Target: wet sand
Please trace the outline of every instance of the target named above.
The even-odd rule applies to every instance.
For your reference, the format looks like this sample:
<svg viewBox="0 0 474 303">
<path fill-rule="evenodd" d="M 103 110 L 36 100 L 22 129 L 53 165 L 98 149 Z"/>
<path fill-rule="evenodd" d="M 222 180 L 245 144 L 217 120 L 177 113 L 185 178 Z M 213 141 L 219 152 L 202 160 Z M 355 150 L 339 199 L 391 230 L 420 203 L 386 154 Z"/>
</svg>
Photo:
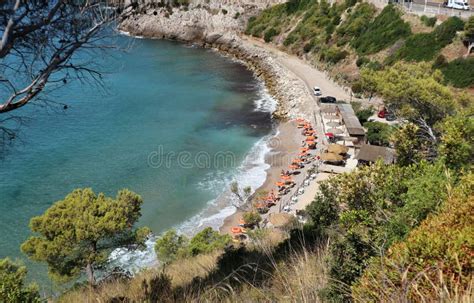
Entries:
<svg viewBox="0 0 474 303">
<path fill-rule="evenodd" d="M 267 176 L 263 185 L 256 190 L 256 192 L 263 191 L 269 192 L 274 189 L 277 192 L 276 182 L 280 181 L 280 174 L 282 169 L 286 171 L 291 163 L 292 159 L 296 158 L 299 152 L 304 136 L 301 135 L 301 130 L 296 127 L 296 123 L 293 121 L 280 123 L 277 128 L 278 132 L 276 136 L 270 139 L 269 145 L 271 150 L 266 156 L 265 162 L 271 166 L 267 170 Z M 220 233 L 231 233 L 231 228 L 238 225 L 238 224 L 243 212 L 237 209 L 237 212 L 225 219 L 223 224 L 220 229 Z M 279 203 L 271 208 L 271 212 L 278 212 L 279 208 Z"/>
</svg>

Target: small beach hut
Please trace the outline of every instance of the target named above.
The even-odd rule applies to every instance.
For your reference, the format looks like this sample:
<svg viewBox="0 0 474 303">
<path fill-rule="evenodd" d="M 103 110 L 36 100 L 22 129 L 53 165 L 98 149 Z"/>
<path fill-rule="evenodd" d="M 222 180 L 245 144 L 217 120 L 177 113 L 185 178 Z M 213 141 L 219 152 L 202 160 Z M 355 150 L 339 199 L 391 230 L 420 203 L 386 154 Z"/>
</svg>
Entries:
<svg viewBox="0 0 474 303">
<path fill-rule="evenodd" d="M 346 154 L 348 152 L 349 148 L 346 146 L 345 146 L 338 144 L 330 144 L 327 149 L 329 153 L 340 154 Z"/>
<path fill-rule="evenodd" d="M 343 157 L 340 155 L 333 153 L 332 153 L 328 152 L 330 153 L 325 153 L 321 154 L 320 159 L 324 161 L 333 162 L 338 162 L 343 160 Z"/>
</svg>

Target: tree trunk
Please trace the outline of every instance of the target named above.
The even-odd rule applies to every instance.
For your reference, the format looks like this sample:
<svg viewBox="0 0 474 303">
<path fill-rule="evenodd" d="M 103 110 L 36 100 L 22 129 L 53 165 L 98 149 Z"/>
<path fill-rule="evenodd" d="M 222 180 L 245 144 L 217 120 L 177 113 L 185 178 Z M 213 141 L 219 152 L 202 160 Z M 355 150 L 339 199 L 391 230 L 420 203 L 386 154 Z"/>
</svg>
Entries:
<svg viewBox="0 0 474 303">
<path fill-rule="evenodd" d="M 93 287 L 95 286 L 96 282 L 94 275 L 94 273 L 92 265 L 93 264 L 87 263 L 86 267 L 86 271 L 89 283 L 90 286 Z"/>
</svg>

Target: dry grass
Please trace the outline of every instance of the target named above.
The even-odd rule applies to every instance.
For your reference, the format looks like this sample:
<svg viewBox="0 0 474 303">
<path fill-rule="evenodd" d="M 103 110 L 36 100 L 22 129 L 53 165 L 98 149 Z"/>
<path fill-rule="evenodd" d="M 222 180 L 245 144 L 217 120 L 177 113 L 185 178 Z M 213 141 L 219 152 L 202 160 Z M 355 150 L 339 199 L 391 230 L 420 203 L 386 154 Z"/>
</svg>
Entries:
<svg viewBox="0 0 474 303">
<path fill-rule="evenodd" d="M 247 262 L 218 279 L 212 278 L 208 280 L 209 276 L 220 277 L 215 275 L 220 270 L 218 266 L 222 251 L 177 261 L 167 266 L 163 269 L 154 268 L 141 272 L 129 281 L 117 281 L 108 283 L 94 290 L 85 288 L 69 291 L 56 301 L 61 302 L 95 302 L 99 303 L 114 302 L 175 302 L 179 301 L 192 302 L 319 302 L 318 293 L 326 284 L 327 276 L 327 270 L 324 260 L 327 253 L 326 247 L 316 250 L 292 250 L 284 257 L 276 252 L 276 247 L 288 236 L 284 233 L 274 231 L 261 233 L 253 245 L 248 247 L 251 256 Z M 170 289 L 174 291 L 165 290 L 164 296 L 152 286 L 163 273 L 170 279 Z M 150 294 L 146 295 L 145 289 L 153 289 L 158 296 L 156 300 L 150 298 Z M 197 280 L 204 281 L 198 288 L 190 286 Z M 179 300 L 171 294 L 179 289 Z M 253 256 L 260 256 L 264 263 L 256 261 Z M 255 278 L 261 273 L 265 278 Z M 129 301 L 116 301 L 125 299 Z"/>
<path fill-rule="evenodd" d="M 458 58 L 462 57 L 467 53 L 467 49 L 464 45 L 459 37 L 456 37 L 453 42 L 442 49 L 441 54 L 445 57 L 448 62 Z"/>
</svg>

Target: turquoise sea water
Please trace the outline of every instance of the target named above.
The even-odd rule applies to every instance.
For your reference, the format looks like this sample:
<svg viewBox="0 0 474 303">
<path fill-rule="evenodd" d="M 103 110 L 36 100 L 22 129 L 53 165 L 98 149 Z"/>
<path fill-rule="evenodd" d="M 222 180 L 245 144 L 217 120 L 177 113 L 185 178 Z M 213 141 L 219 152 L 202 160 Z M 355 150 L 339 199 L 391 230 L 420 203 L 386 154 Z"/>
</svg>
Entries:
<svg viewBox="0 0 474 303">
<path fill-rule="evenodd" d="M 131 49 L 125 53 L 114 51 L 113 56 L 97 59 L 112 72 L 105 75 L 105 90 L 76 82 L 54 92 L 54 98 L 70 105 L 67 110 L 31 106 L 17 112 L 32 118 L 22 129 L 20 140 L 4 154 L 0 162 L 0 257 L 22 257 L 18 246 L 29 236 L 28 222 L 31 217 L 40 214 L 54 202 L 61 199 L 74 188 L 87 187 L 113 195 L 121 188 L 128 188 L 140 194 L 145 199 L 140 224 L 149 226 L 157 234 L 171 227 L 180 227 L 184 221 L 189 229 L 199 225 L 205 216 L 202 211 L 207 209 L 208 216 L 219 217 L 219 209 L 212 210 L 209 205 L 224 189 L 226 183 L 244 170 L 246 156 L 271 129 L 270 113 L 255 106 L 268 101 L 258 82 L 243 66 L 208 50 L 190 47 L 173 42 L 135 39 Z M 44 267 L 28 263 L 33 269 L 33 278 L 45 279 Z M 250 168 L 258 167 L 256 157 Z M 121 37 L 120 41 L 125 42 L 133 38 Z M 225 161 L 218 157 L 226 154 Z"/>
</svg>

